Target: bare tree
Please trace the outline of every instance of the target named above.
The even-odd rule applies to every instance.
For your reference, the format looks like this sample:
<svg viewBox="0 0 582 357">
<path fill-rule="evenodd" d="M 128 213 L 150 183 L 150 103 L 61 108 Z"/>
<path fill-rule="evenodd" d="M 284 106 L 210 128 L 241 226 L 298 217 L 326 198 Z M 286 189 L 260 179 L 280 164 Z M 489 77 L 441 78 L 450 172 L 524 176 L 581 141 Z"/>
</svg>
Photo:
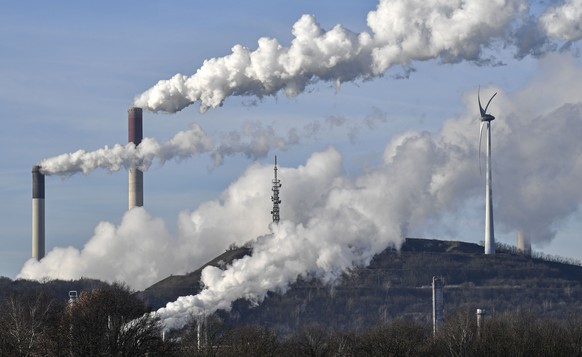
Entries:
<svg viewBox="0 0 582 357">
<path fill-rule="evenodd" d="M 162 339 L 162 333 L 161 326 L 155 318 L 146 313 L 146 309 L 142 302 L 133 296 L 127 287 L 118 284 L 114 284 L 108 287 L 95 289 L 90 292 L 82 292 L 74 306 L 65 315 L 62 334 L 70 340 L 71 354 L 77 356 L 97 356 L 101 355 L 114 356 L 143 356 L 149 353 L 157 353 L 167 347 Z"/>
<path fill-rule="evenodd" d="M 277 340 L 277 335 L 272 331 L 265 327 L 256 325 L 251 325 L 247 326 L 242 326 L 234 328 L 226 333 L 224 344 L 229 347 L 220 355 L 227 356 L 247 356 L 251 357 L 258 356 L 264 356 L 266 357 L 279 355 L 279 344 Z"/>
<path fill-rule="evenodd" d="M 4 301 L 0 307 L 2 311 L 0 315 L 0 350 L 8 355 L 15 356 L 33 356 L 43 354 L 49 349 L 50 341 L 48 330 L 51 328 L 51 322 L 54 318 L 57 305 L 54 300 L 50 299 L 46 294 L 42 292 L 31 296 L 12 295 Z"/>
<path fill-rule="evenodd" d="M 294 336 L 283 345 L 283 355 L 288 356 L 299 356 L 322 357 L 331 355 L 329 333 L 325 327 L 316 324 L 312 324 L 303 328 Z"/>
<path fill-rule="evenodd" d="M 443 329 L 437 333 L 437 338 L 439 338 L 445 346 L 449 355 L 453 357 L 461 357 L 474 355 L 473 350 L 474 345 L 477 336 L 476 321 L 474 314 L 469 311 L 466 311 L 458 314 L 447 319 Z"/>
</svg>

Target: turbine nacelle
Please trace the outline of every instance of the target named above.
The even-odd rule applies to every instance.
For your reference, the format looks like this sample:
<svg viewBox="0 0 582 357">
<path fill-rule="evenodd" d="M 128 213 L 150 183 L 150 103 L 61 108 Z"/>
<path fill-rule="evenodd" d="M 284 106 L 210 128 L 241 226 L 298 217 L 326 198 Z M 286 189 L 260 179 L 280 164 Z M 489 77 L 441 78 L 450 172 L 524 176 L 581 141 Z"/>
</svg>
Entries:
<svg viewBox="0 0 582 357">
<path fill-rule="evenodd" d="M 488 114 L 487 115 L 487 110 L 489 105 L 494 97 L 496 96 L 497 92 L 490 98 L 484 110 L 483 108 L 480 101 L 480 89 L 479 87 L 478 94 L 478 101 L 481 117 L 481 121 L 484 122 L 486 121 L 489 122 L 495 119 L 494 115 Z"/>
<path fill-rule="evenodd" d="M 483 122 L 487 122 L 485 121 L 489 122 L 495 119 L 496 118 L 492 115 L 490 114 L 486 114 L 480 117 L 482 118 L 480 120 Z"/>
</svg>

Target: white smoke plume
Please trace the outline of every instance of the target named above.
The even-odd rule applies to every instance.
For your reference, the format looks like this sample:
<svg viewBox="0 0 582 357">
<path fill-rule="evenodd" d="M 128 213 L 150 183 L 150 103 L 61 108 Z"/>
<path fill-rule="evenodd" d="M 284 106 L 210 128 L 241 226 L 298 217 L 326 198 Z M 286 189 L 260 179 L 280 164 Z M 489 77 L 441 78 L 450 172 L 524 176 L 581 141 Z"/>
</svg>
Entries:
<svg viewBox="0 0 582 357">
<path fill-rule="evenodd" d="M 168 327 L 178 327 L 185 323 L 190 314 L 209 313 L 217 309 L 228 309 L 232 301 L 242 297 L 260 303 L 268 291 L 283 291 L 300 276 L 315 277 L 331 283 L 352 266 L 367 265 L 372 256 L 391 245 L 397 246 L 407 234 L 426 235 L 429 222 L 438 221 L 445 214 L 453 214 L 466 203 L 484 197 L 484 177 L 479 174 L 478 151 L 479 122 L 475 88 L 466 94 L 464 114 L 446 121 L 439 133 L 409 132 L 392 139 L 386 146 L 381 165 L 355 178 L 344 177 L 340 152 L 332 148 L 312 155 L 305 165 L 295 168 L 281 167 L 279 172 L 284 184 L 281 196 L 284 203 L 281 224 L 269 228 L 270 214 L 269 188 L 273 166 L 254 164 L 217 199 L 205 203 L 192 212 L 183 212 L 179 217 L 177 238 L 169 236 L 162 220 L 151 217 L 142 207 L 129 211 L 118 226 L 103 222 L 96 228 L 95 235 L 80 251 L 74 248 L 54 248 L 39 262 L 29 260 L 18 277 L 40 279 L 44 277 L 75 278 L 84 276 L 126 281 L 135 288 L 143 288 L 165 276 L 193 270 L 214 257 L 232 243 L 241 244 L 253 240 L 253 255 L 235 262 L 224 270 L 208 266 L 203 273 L 204 288 L 200 295 L 181 298 L 158 312 Z M 582 197 L 578 184 L 582 178 L 582 147 L 578 144 L 582 133 L 582 107 L 578 95 L 582 90 L 582 70 L 572 58 L 562 55 L 547 57 L 541 61 L 541 74 L 516 93 L 506 93 L 501 88 L 481 87 L 484 98 L 495 91 L 499 93 L 488 110 L 498 118 L 492 124 L 493 146 L 493 192 L 497 232 L 525 231 L 534 244 L 551 241 L 561 220 L 578 211 Z M 469 237 L 456 237 L 464 240 L 481 239 L 482 230 Z"/>
<path fill-rule="evenodd" d="M 51 249 L 40 262 L 30 258 L 22 269 L 19 278 L 40 279 L 46 278 L 75 279 L 82 277 L 93 277 L 111 281 L 126 281 L 132 288 L 142 289 L 171 274 L 183 273 L 193 270 L 222 252 L 232 243 L 241 245 L 261 235 L 267 234 L 270 221 L 270 188 L 273 171 L 272 166 L 252 164 L 240 178 L 226 189 L 218 199 L 203 203 L 193 212 L 183 211 L 178 218 L 178 236 L 172 237 L 161 219 L 153 217 L 143 208 L 137 207 L 127 212 L 118 226 L 104 221 L 95 228 L 94 235 L 81 250 L 72 247 Z M 319 201 L 310 199 L 330 186 L 335 178 L 341 176 L 341 166 L 338 160 L 339 156 L 336 152 L 334 157 L 316 155 L 316 159 L 286 175 L 296 183 L 286 185 L 289 196 L 283 196 L 295 209 L 286 210 L 286 215 L 295 219 L 307 218 L 317 207 Z"/>
<path fill-rule="evenodd" d="M 212 151 L 211 155 L 216 166 L 222 164 L 224 157 L 234 155 L 239 153 L 253 160 L 267 156 L 269 152 L 274 150 L 285 151 L 291 147 L 300 144 L 302 140 L 316 139 L 321 135 L 328 134 L 337 129 L 345 128 L 350 141 L 353 145 L 362 131 L 370 131 L 375 130 L 381 125 L 387 123 L 387 115 L 378 108 L 373 108 L 372 112 L 360 119 L 350 118 L 339 116 L 329 116 L 324 121 L 314 120 L 300 128 L 293 127 L 284 135 L 278 134 L 275 128 L 271 125 L 266 125 L 258 121 L 245 123 L 241 129 L 220 135 L 219 144 Z"/>
<path fill-rule="evenodd" d="M 284 206 L 287 211 L 308 213 L 298 216 L 292 214 L 278 225 L 272 225 L 270 234 L 255 239 L 253 254 L 234 262 L 224 270 L 214 267 L 204 268 L 202 275 L 203 289 L 197 296 L 185 296 L 157 311 L 167 328 L 180 328 L 191 316 L 209 314 L 219 309 L 229 309 L 234 300 L 241 298 L 260 304 L 269 290 L 283 292 L 300 276 L 313 276 L 325 282 L 335 282 L 342 273 L 355 266 L 367 265 L 372 256 L 390 245 L 398 246 L 409 230 L 421 233 L 431 219 L 437 219 L 447 212 L 453 212 L 471 197 L 483 197 L 485 178 L 479 175 L 477 149 L 479 124 L 475 89 L 466 98 L 467 114 L 447 121 L 439 135 L 410 132 L 392 140 L 386 148 L 383 164 L 375 170 L 353 180 L 338 176 L 328 188 L 315 195 L 308 193 L 314 207 L 298 210 L 293 199 Z M 487 92 L 500 91 L 499 100 L 491 104 L 490 111 L 499 118 L 493 122 L 494 199 L 498 231 L 525 231 L 533 242 L 546 242 L 552 239 L 559 221 L 578 211 L 582 196 L 578 183 L 582 178 L 582 147 L 577 143 L 582 131 L 582 103 L 572 104 L 566 103 L 574 94 L 549 93 L 554 91 L 553 84 L 534 81 L 529 87 L 511 96 L 497 88 L 487 88 Z M 550 58 L 545 60 L 546 72 L 566 71 L 571 76 L 563 88 L 581 89 L 582 71 L 569 60 Z M 316 161 L 322 166 L 339 161 L 339 154 L 332 149 L 312 157 L 308 166 Z M 542 109 L 530 106 L 533 92 L 546 99 Z M 291 175 L 290 169 L 282 170 L 282 178 Z M 293 187 L 288 188 L 294 196 L 298 194 Z"/>
<path fill-rule="evenodd" d="M 582 6 L 579 0 L 569 0 L 561 5 L 539 11 L 531 11 L 529 2 L 522 0 L 498 0 L 485 2 L 480 0 L 381 0 L 376 9 L 368 14 L 367 21 L 370 32 L 355 33 L 339 25 L 327 31 L 320 26 L 313 15 L 303 15 L 293 26 L 292 33 L 294 38 L 287 48 L 273 38 L 260 38 L 256 50 L 235 44 L 230 55 L 207 60 L 192 76 L 177 74 L 168 80 L 160 80 L 157 84 L 134 99 L 134 105 L 152 111 L 177 112 L 194 103 L 199 102 L 201 112 L 220 106 L 228 96 L 252 96 L 260 98 L 283 92 L 289 96 L 297 96 L 310 84 L 319 80 L 332 82 L 336 84 L 380 76 L 395 65 L 408 68 L 412 62 L 434 59 L 446 62 L 472 61 L 478 64 L 500 64 L 490 53 L 494 47 L 515 47 L 515 57 L 520 58 L 530 54 L 537 56 L 556 48 L 556 42 L 581 39 Z"/>
<path fill-rule="evenodd" d="M 353 144 L 356 140 L 358 133 L 363 130 L 375 130 L 379 124 L 387 123 L 386 114 L 374 107 L 373 112 L 360 120 L 337 117 L 330 117 L 325 119 L 323 124 L 316 119 L 302 128 L 290 128 L 286 135 L 280 135 L 272 125 L 265 125 L 258 121 L 244 123 L 240 129 L 224 134 L 218 134 L 218 138 L 213 138 L 209 135 L 197 124 L 192 124 L 191 129 L 179 132 L 166 142 L 160 143 L 153 138 L 145 137 L 137 147 L 132 142 L 125 145 L 116 144 L 112 147 L 107 146 L 93 151 L 78 150 L 42 160 L 39 164 L 44 175 L 58 175 L 62 177 L 68 177 L 78 173 L 86 175 L 99 168 L 112 172 L 118 171 L 122 168 L 136 167 L 142 171 L 147 171 L 156 159 L 162 165 L 169 160 L 182 160 L 205 153 L 212 157 L 215 166 L 221 165 L 225 157 L 241 154 L 253 160 L 265 157 L 273 150 L 285 151 L 291 147 L 300 144 L 302 140 L 315 138 L 320 134 L 329 133 L 338 128 L 346 127 L 348 137 Z"/>
<path fill-rule="evenodd" d="M 172 159 L 182 159 L 210 151 L 214 146 L 211 140 L 197 124 L 193 124 L 191 130 L 180 131 L 172 138 L 166 142 L 161 144 L 152 138 L 144 138 L 137 147 L 132 143 L 121 145 L 117 144 L 112 147 L 106 147 L 93 151 L 79 150 L 75 152 L 59 155 L 55 157 L 42 160 L 39 164 L 44 175 L 52 175 L 69 176 L 79 173 L 87 174 L 99 168 L 114 172 L 124 168 L 136 167 L 143 171 L 147 170 L 156 158 L 162 164 L 166 161 Z"/>
<path fill-rule="evenodd" d="M 409 132 L 388 142 L 381 166 L 352 180 L 343 176 L 340 155 L 334 148 L 313 155 L 303 168 L 280 168 L 285 187 L 281 194 L 284 205 L 283 221 L 269 230 L 269 198 L 262 182 L 271 180 L 271 168 L 253 165 L 216 200 L 205 203 L 193 212 L 182 212 L 178 222 L 180 233 L 175 239 L 169 236 L 163 223 L 140 208 L 127 212 L 119 226 L 103 222 L 83 249 L 53 249 L 41 262 L 27 261 L 19 277 L 37 278 L 93 276 L 109 280 L 120 279 L 139 289 L 169 273 L 179 273 L 198 267 L 233 242 L 240 243 L 255 239 L 253 255 L 235 262 L 224 271 L 209 266 L 203 273 L 204 290 L 197 296 L 183 297 L 159 311 L 168 328 L 180 326 L 190 314 L 208 313 L 220 308 L 228 309 L 234 299 L 245 298 L 259 303 L 269 290 L 283 291 L 300 276 L 314 276 L 331 283 L 353 265 L 366 265 L 373 255 L 390 245 L 398 246 L 408 232 L 422 232 L 428 222 L 457 209 L 469 199 L 482 196 L 484 179 L 478 175 L 478 126 L 475 89 L 466 95 L 466 114 L 449 120 L 438 134 Z M 383 0 L 367 17 L 371 32 L 356 34 L 338 25 L 326 32 L 311 15 L 303 15 L 293 26 L 294 39 L 288 48 L 273 39 L 261 38 L 255 51 L 236 45 L 229 56 L 207 60 L 191 77 L 179 74 L 158 84 L 135 99 L 135 105 L 148 110 L 174 112 L 198 101 L 201 111 L 218 106 L 230 95 L 263 97 L 284 91 L 288 95 L 297 95 L 316 80 L 340 83 L 379 76 L 395 65 L 408 66 L 411 62 L 435 59 L 445 62 L 472 61 L 483 64 L 499 62 L 490 56 L 496 45 L 515 47 L 515 56 L 540 55 L 557 47 L 555 41 L 578 41 L 580 14 L 575 0 L 533 14 L 524 0 L 482 2 L 477 0 L 457 1 Z M 551 240 L 560 221 L 577 211 L 582 197 L 578 185 L 582 176 L 581 151 L 578 140 L 582 133 L 579 97 L 582 78 L 580 69 L 565 60 L 550 56 L 546 61 L 549 82 L 539 79 L 513 95 L 498 88 L 482 88 L 482 93 L 500 91 L 489 111 L 499 118 L 493 123 L 494 176 L 493 181 L 496 227 L 501 230 L 523 229 L 534 243 Z M 96 162 L 92 167 L 123 167 L 127 162 L 114 158 L 113 164 Z M 293 135 L 279 140 L 266 140 L 266 146 L 278 147 L 281 140 L 293 143 Z M 127 164 L 144 165 L 146 153 Z M 132 240 L 140 240 L 140 252 L 130 248 Z M 238 151 L 251 153 L 255 150 L 241 144 Z M 225 152 L 240 139 L 233 137 Z M 548 191 L 547 182 L 560 184 Z M 259 134 L 255 143 L 264 143 Z M 85 172 L 82 165 L 74 172 Z"/>
</svg>

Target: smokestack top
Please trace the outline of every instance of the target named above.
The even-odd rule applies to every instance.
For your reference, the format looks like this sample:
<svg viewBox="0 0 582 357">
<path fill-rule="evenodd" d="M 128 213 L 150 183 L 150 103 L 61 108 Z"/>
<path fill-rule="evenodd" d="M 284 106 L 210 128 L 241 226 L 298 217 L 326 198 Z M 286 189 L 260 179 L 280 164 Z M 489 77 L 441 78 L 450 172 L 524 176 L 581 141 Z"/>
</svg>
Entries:
<svg viewBox="0 0 582 357">
<path fill-rule="evenodd" d="M 35 164 L 32 168 L 32 184 L 33 182 L 32 189 L 32 198 L 40 198 L 45 199 L 45 184 L 44 175 L 41 171 L 41 166 Z"/>
<path fill-rule="evenodd" d="M 136 146 L 140 144 L 143 138 L 143 123 L 142 125 L 143 112 L 142 108 L 136 107 L 132 107 L 128 109 L 128 142 L 133 142 Z"/>
</svg>

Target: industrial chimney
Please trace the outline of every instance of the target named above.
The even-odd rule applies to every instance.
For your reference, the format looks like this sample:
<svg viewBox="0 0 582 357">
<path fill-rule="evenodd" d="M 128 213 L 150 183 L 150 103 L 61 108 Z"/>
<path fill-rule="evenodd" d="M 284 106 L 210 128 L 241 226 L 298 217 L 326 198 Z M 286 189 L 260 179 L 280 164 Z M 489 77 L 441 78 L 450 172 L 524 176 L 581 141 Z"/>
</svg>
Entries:
<svg viewBox="0 0 582 357">
<path fill-rule="evenodd" d="M 532 251 L 531 246 L 531 241 L 525 236 L 524 232 L 520 230 L 520 231 L 517 232 L 516 239 L 516 245 L 518 252 L 526 256 L 531 256 Z"/>
<path fill-rule="evenodd" d="M 143 172 L 136 168 L 130 166 L 128 174 L 128 209 L 138 206 L 139 207 L 143 206 Z M 143 136 L 142 108 L 133 107 L 128 109 L 128 142 L 133 143 L 137 146 L 141 143 Z"/>
<path fill-rule="evenodd" d="M 45 254 L 45 177 L 41 170 L 41 166 L 35 165 L 32 169 L 32 258 L 39 260 L 43 258 Z"/>
<path fill-rule="evenodd" d="M 436 335 L 438 331 L 441 327 L 443 323 L 444 319 L 444 307 L 443 294 L 444 282 L 442 278 L 434 276 L 432 283 L 432 299 L 433 317 L 433 335 Z"/>
</svg>

